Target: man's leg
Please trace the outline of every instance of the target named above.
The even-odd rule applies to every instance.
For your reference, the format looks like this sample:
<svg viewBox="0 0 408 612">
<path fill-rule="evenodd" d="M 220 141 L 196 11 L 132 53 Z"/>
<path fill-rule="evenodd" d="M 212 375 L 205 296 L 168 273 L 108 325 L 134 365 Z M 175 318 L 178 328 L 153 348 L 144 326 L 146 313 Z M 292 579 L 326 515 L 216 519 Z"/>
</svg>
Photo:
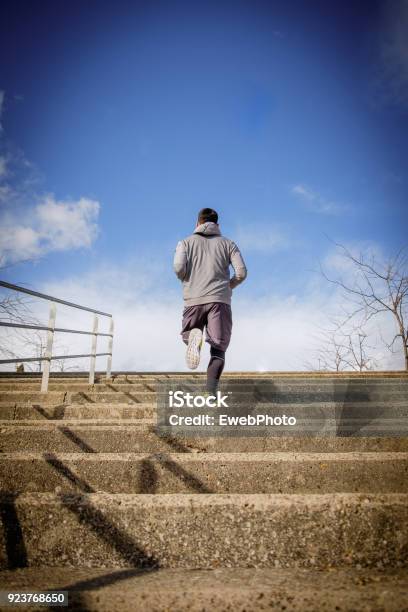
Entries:
<svg viewBox="0 0 408 612">
<path fill-rule="evenodd" d="M 187 346 L 186 357 L 186 362 L 189 368 L 194 369 L 198 366 L 200 358 L 200 354 L 202 342 L 202 334 L 206 320 L 206 313 L 203 305 L 196 305 L 194 306 L 185 307 L 183 310 L 182 329 L 181 334 L 183 341 Z"/>
<path fill-rule="evenodd" d="M 211 346 L 210 352 L 211 356 L 207 371 L 207 390 L 212 393 L 216 392 L 218 385 L 225 363 L 225 353 L 230 342 L 232 327 L 232 315 L 230 305 L 222 303 L 213 303 L 208 305 L 207 315 L 206 340 Z"/>
<path fill-rule="evenodd" d="M 224 368 L 225 362 L 225 351 L 222 351 L 211 346 L 210 355 L 211 355 L 207 370 L 207 390 L 213 394 L 215 394 L 217 390 L 220 377 Z"/>
</svg>

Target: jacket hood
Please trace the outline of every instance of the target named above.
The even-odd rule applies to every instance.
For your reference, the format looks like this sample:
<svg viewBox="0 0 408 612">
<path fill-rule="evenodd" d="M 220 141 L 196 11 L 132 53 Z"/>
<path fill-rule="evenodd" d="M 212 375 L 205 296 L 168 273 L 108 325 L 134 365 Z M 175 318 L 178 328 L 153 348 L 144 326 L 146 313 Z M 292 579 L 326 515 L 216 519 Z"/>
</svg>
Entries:
<svg viewBox="0 0 408 612">
<path fill-rule="evenodd" d="M 206 235 L 221 235 L 221 232 L 218 225 L 216 223 L 212 222 L 206 222 L 196 227 L 196 228 L 193 233 L 198 233 Z"/>
</svg>

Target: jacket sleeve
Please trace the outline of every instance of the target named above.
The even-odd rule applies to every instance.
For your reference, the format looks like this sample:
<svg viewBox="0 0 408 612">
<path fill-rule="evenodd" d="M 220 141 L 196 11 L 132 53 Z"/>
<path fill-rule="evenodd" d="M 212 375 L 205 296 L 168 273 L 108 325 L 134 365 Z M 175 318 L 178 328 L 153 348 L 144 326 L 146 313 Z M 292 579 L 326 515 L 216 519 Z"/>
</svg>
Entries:
<svg viewBox="0 0 408 612">
<path fill-rule="evenodd" d="M 234 271 L 234 275 L 230 280 L 230 285 L 231 289 L 233 289 L 243 282 L 247 276 L 247 269 L 245 263 L 237 245 L 233 242 L 231 242 L 230 261 Z"/>
<path fill-rule="evenodd" d="M 187 255 L 184 243 L 183 241 L 179 241 L 176 247 L 174 256 L 173 267 L 175 272 L 177 276 L 180 280 L 184 280 L 187 270 Z"/>
</svg>

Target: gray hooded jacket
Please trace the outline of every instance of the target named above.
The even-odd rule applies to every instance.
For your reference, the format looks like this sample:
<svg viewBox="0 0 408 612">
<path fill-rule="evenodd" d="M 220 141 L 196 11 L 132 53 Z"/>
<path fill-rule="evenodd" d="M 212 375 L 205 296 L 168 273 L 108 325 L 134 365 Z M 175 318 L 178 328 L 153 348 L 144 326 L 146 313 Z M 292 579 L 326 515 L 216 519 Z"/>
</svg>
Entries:
<svg viewBox="0 0 408 612">
<path fill-rule="evenodd" d="M 232 289 L 241 283 L 247 276 L 247 270 L 241 254 L 236 244 L 221 234 L 218 224 L 212 222 L 208 222 L 198 226 L 192 235 L 178 242 L 174 257 L 174 269 L 177 276 L 183 283 L 183 294 L 185 306 L 204 304 L 214 302 L 231 303 Z M 233 266 L 234 276 L 230 278 L 229 265 Z"/>
</svg>

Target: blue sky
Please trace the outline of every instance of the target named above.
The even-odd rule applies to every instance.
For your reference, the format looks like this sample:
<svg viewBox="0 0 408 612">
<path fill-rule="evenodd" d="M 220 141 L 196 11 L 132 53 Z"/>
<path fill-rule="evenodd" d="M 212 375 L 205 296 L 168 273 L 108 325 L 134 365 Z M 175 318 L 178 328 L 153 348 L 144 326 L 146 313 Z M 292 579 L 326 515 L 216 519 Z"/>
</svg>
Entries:
<svg viewBox="0 0 408 612">
<path fill-rule="evenodd" d="M 221 230 L 240 244 L 249 269 L 248 281 L 238 290 L 243 301 L 296 294 L 300 298 L 309 290 L 320 259 L 325 259 L 333 246 L 329 239 L 348 244 L 374 245 L 387 255 L 406 242 L 408 131 L 408 11 L 406 2 L 369 1 L 211 2 L 100 2 L 3 2 L 0 11 L 0 88 L 2 92 L 0 150 L 4 163 L 0 207 L 9 240 L 3 279 L 41 289 L 69 278 L 84 278 L 101 264 L 112 267 L 147 262 L 160 270 L 157 280 L 162 290 L 180 291 L 170 265 L 176 242 L 192 230 L 198 208 L 210 206 L 219 210 Z M 77 239 L 52 231 L 43 220 L 46 213 L 62 214 L 63 224 L 72 218 Z M 32 229 L 29 239 L 36 262 L 17 263 L 27 244 L 27 230 L 11 240 L 16 226 Z M 51 202 L 40 220 L 37 208 L 49 197 Z M 77 208 L 81 198 L 89 204 Z"/>
</svg>

